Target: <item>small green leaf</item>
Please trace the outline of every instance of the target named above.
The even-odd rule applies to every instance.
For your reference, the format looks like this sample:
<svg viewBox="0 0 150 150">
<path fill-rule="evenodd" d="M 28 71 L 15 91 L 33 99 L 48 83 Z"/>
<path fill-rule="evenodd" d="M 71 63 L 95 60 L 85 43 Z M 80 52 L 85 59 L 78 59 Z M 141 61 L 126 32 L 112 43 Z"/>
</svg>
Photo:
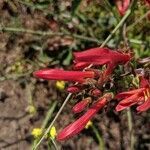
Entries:
<svg viewBox="0 0 150 150">
<path fill-rule="evenodd" d="M 72 15 L 74 15 L 80 4 L 82 0 L 73 0 L 72 3 Z"/>
<path fill-rule="evenodd" d="M 68 54 L 66 58 L 63 62 L 63 65 L 70 65 L 70 63 L 72 59 L 72 50 L 69 50 Z"/>
</svg>

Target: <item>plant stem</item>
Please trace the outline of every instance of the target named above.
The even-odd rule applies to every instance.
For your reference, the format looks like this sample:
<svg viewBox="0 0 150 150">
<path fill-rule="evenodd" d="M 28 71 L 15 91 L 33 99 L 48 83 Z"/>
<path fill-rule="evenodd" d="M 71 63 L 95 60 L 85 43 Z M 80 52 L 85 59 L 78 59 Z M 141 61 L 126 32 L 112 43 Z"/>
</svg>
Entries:
<svg viewBox="0 0 150 150">
<path fill-rule="evenodd" d="M 99 39 L 84 36 L 82 35 L 67 33 L 58 32 L 44 31 L 37 30 L 37 31 L 32 30 L 23 28 L 19 28 L 7 27 L 2 27 L 1 25 L 0 30 L 0 31 L 5 32 L 15 32 L 15 33 L 19 32 L 32 34 L 36 35 L 45 36 L 64 36 L 66 35 L 76 38 L 83 40 L 88 41 L 99 43 L 101 43 L 97 40 Z"/>
<path fill-rule="evenodd" d="M 149 42 L 146 43 L 145 41 L 141 41 L 136 39 L 130 39 L 129 41 L 132 43 L 140 45 L 144 45 L 148 43 Z"/>
<path fill-rule="evenodd" d="M 133 127 L 132 120 L 132 116 L 130 108 L 127 110 L 128 126 L 128 127 L 130 135 L 130 150 L 134 150 L 134 140 Z"/>
<path fill-rule="evenodd" d="M 35 150 L 36 150 L 45 137 L 48 133 L 52 127 L 58 117 L 62 111 L 64 107 L 71 97 L 72 95 L 72 93 L 69 93 L 62 105 L 61 107 L 54 118 L 49 126 L 42 137 L 41 138 L 37 144 L 38 145 L 34 145 L 36 146 L 32 149 Z"/>
<path fill-rule="evenodd" d="M 54 32 L 47 31 L 49 32 L 47 32 L 38 30 L 36 31 L 28 29 L 21 28 L 5 27 L 0 27 L 0 31 L 7 32 L 19 32 L 32 34 L 36 35 L 47 36 L 53 36 L 57 35 L 62 36 L 68 35 L 73 37 L 79 39 L 92 42 L 99 44 L 101 44 L 101 43 L 98 39 L 90 37 L 88 37 L 76 34 L 72 34 L 72 35 L 68 33 Z M 146 44 L 142 41 L 141 41 L 134 39 L 130 39 L 128 40 L 132 43 L 139 44 Z M 130 28 L 127 29 L 127 30 L 128 31 Z"/>
<path fill-rule="evenodd" d="M 19 78 L 30 75 L 33 71 L 34 70 L 31 70 L 25 73 L 19 74 L 9 74 L 5 76 L 0 77 L 0 81 L 9 80 L 7 79 L 12 79 L 17 80 L 15 79 Z"/>
<path fill-rule="evenodd" d="M 116 34 L 116 32 L 124 23 L 128 17 L 131 13 L 131 9 L 128 9 L 126 13 L 119 23 L 118 24 L 114 29 L 109 35 L 106 39 L 102 44 L 100 47 L 103 47 L 107 44 L 105 43 L 109 43 L 108 42 L 112 37 L 114 34 L 115 32 Z"/>
<path fill-rule="evenodd" d="M 54 146 L 55 150 L 58 150 L 57 144 L 56 144 L 55 140 L 51 138 L 51 140 Z"/>
<path fill-rule="evenodd" d="M 99 150 L 104 150 L 105 149 L 104 146 L 104 142 L 98 131 L 94 125 L 90 126 L 92 127 L 93 131 L 94 132 L 99 143 Z"/>
<path fill-rule="evenodd" d="M 75 38 L 91 42 L 98 43 L 96 44 L 100 44 L 103 42 L 101 42 L 97 39 L 96 38 L 88 37 L 76 34 L 71 34 L 73 35 L 66 33 L 57 32 L 53 32 L 47 31 L 49 32 L 41 31 L 37 30 L 37 31 L 27 29 L 21 28 L 5 27 L 0 27 L 0 31 L 7 32 L 19 32 L 32 34 L 36 35 L 47 36 L 56 36 L 54 35 L 64 36 L 66 35 L 71 36 Z M 130 39 L 128 40 L 132 43 L 139 44 L 145 44 L 145 42 L 134 39 Z M 128 31 L 130 28 L 127 29 L 127 30 Z M 108 42 L 110 40 L 109 38 Z"/>
</svg>

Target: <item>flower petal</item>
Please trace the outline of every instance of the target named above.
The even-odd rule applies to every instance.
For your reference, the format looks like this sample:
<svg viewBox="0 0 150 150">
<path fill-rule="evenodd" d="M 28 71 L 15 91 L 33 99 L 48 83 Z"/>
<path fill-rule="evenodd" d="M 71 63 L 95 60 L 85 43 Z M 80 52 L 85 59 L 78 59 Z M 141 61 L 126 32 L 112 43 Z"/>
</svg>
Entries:
<svg viewBox="0 0 150 150">
<path fill-rule="evenodd" d="M 86 50 L 82 52 L 77 52 L 73 53 L 75 58 L 75 62 L 77 63 L 81 62 L 79 63 L 83 62 L 88 64 L 92 64 L 97 65 L 95 64 L 99 65 L 97 64 L 101 65 L 105 64 L 109 62 L 109 58 L 108 58 L 104 56 L 108 55 L 109 51 L 107 48 L 101 48 L 97 47 L 99 48 L 94 48 L 87 50 Z"/>
<path fill-rule="evenodd" d="M 140 78 L 140 87 L 143 88 L 149 88 L 150 86 L 150 85 L 149 81 L 142 76 L 138 77 Z"/>
<path fill-rule="evenodd" d="M 117 105 L 115 109 L 117 110 L 115 111 L 120 111 L 125 109 L 138 103 L 139 99 L 140 98 L 138 94 L 135 94 L 123 100 Z"/>
<path fill-rule="evenodd" d="M 112 73 L 115 67 L 116 67 L 113 63 L 109 63 L 107 66 L 107 69 L 104 71 L 103 76 L 103 80 L 106 81 Z"/>
<path fill-rule="evenodd" d="M 121 111 L 129 107 L 130 106 L 123 106 L 119 104 L 118 104 L 115 109 L 117 111 Z"/>
<path fill-rule="evenodd" d="M 132 103 L 137 102 L 139 97 L 140 97 L 138 93 L 135 94 L 130 96 L 120 101 L 119 104 L 124 106 L 125 105 L 129 105 L 129 107 Z"/>
<path fill-rule="evenodd" d="M 84 82 L 85 78 L 94 78 L 94 72 L 90 71 L 84 71 L 86 72 L 78 71 L 67 71 L 56 69 L 44 69 L 42 70 L 41 70 L 34 72 L 34 76 L 38 77 L 39 78 L 50 80 L 62 80 L 67 81 L 80 82 L 80 83 Z"/>
<path fill-rule="evenodd" d="M 136 108 L 138 112 L 148 111 L 146 110 L 150 109 L 150 96 L 145 102 Z"/>
<path fill-rule="evenodd" d="M 130 103 L 124 104 L 123 105 L 119 103 L 116 107 L 116 111 L 121 111 L 134 105 L 139 103 L 139 101 L 140 103 L 142 99 L 143 101 L 143 97 L 139 97 L 137 101 L 131 101 Z"/>
<path fill-rule="evenodd" d="M 73 67 L 74 70 L 82 70 L 90 65 L 90 63 L 82 62 L 78 62 L 80 63 L 75 63 Z"/>
<path fill-rule="evenodd" d="M 143 92 L 145 89 L 146 88 L 142 88 L 138 89 L 125 92 L 120 93 L 115 96 L 116 99 L 120 99 L 128 97 L 134 94 Z"/>
</svg>

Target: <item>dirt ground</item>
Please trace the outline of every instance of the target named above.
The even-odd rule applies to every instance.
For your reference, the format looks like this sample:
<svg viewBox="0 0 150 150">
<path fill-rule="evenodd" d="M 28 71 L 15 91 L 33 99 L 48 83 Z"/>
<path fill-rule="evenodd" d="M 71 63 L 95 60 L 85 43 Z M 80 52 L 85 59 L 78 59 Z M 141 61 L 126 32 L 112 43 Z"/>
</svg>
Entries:
<svg viewBox="0 0 150 150">
<path fill-rule="evenodd" d="M 55 58 L 58 54 L 63 52 L 67 45 L 72 44 L 74 41 L 65 37 L 55 36 L 50 37 L 48 36 L 42 36 L 20 32 L 0 32 L 0 112 L 0 150 L 27 150 L 31 149 L 33 138 L 31 134 L 33 128 L 41 126 L 50 105 L 55 101 L 57 101 L 57 106 L 52 116 L 52 119 L 57 112 L 66 96 L 67 92 L 57 90 L 55 87 L 55 82 L 38 80 L 33 77 L 32 72 L 38 69 L 50 66 L 53 67 L 60 67 L 63 62 L 64 57 L 58 62 L 59 57 Z M 60 28 L 61 23 L 57 23 L 51 18 L 49 19 L 42 11 L 31 9 L 25 5 L 20 3 L 16 0 L 9 3 L 4 0 L 0 0 L 0 24 L 5 27 L 13 27 L 11 26 L 27 28 L 31 30 L 39 30 L 46 31 L 50 28 L 56 31 Z M 99 131 L 103 138 L 106 150 L 129 150 L 129 139 L 130 133 L 128 127 L 128 120 L 125 112 L 118 113 L 114 111 L 115 101 L 109 104 L 109 109 L 105 109 L 95 116 L 94 124 Z M 150 150 L 150 112 L 145 112 L 141 114 L 137 114 L 133 107 L 132 115 L 133 119 L 133 130 L 136 150 Z M 85 130 L 75 137 L 63 142 L 57 142 L 59 148 L 65 150 L 98 150 L 99 148 L 98 142 L 93 132 L 89 129 Z M 76 119 L 75 117 L 71 112 L 72 107 L 75 102 L 71 100 L 64 109 L 55 124 L 58 131 L 62 129 L 66 125 Z M 28 108 L 32 103 L 36 109 L 36 113 L 34 114 L 29 113 Z M 48 149 L 46 140 L 40 147 L 41 150 Z M 41 56 L 41 49 L 49 56 L 49 60 L 47 57 Z M 67 66 L 63 65 L 64 68 L 70 68 Z M 51 64 L 51 58 L 54 58 Z"/>
</svg>

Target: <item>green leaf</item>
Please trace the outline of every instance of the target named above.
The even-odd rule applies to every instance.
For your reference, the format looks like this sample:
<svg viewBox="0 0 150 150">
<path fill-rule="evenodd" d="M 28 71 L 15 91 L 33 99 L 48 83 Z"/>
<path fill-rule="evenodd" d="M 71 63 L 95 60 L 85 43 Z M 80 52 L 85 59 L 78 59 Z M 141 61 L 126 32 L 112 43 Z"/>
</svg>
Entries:
<svg viewBox="0 0 150 150">
<path fill-rule="evenodd" d="M 63 65 L 67 65 L 65 66 L 70 65 L 72 58 L 72 50 L 70 50 L 69 49 L 68 54 L 66 58 L 63 62 Z"/>
<path fill-rule="evenodd" d="M 44 63 L 48 63 L 52 61 L 52 58 L 51 58 L 46 54 L 42 52 L 38 55 L 39 62 L 40 61 Z"/>
<path fill-rule="evenodd" d="M 72 3 L 72 15 L 74 15 L 80 4 L 82 0 L 73 0 Z"/>
</svg>

